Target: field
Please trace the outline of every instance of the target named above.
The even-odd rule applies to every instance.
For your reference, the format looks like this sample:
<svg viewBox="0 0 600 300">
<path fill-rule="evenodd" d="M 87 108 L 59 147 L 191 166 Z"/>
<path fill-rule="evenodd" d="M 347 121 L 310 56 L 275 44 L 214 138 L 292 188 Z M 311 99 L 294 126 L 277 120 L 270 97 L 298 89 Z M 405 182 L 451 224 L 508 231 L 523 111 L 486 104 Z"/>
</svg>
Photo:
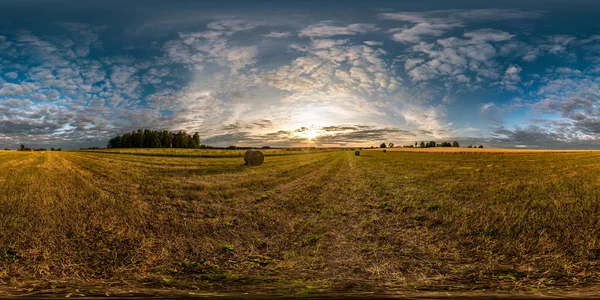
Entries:
<svg viewBox="0 0 600 300">
<path fill-rule="evenodd" d="M 354 295 L 484 291 L 537 293 L 596 291 L 600 280 L 600 152 L 507 152 L 486 150 L 461 153 L 363 151 L 359 158 L 351 151 L 294 151 L 268 150 L 264 166 L 244 167 L 241 151 L 195 150 L 135 150 L 115 151 L 16 152 L 0 150 L 0 296 L 21 294 L 120 295 L 140 293 L 229 294 L 248 293 L 304 296 L 342 294 Z"/>
</svg>

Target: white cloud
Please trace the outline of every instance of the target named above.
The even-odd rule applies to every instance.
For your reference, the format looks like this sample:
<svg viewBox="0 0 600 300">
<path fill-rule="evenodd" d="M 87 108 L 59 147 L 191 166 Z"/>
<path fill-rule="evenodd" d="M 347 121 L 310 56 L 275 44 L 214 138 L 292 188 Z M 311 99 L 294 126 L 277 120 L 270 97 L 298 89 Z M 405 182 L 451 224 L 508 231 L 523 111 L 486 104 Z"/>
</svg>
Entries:
<svg viewBox="0 0 600 300">
<path fill-rule="evenodd" d="M 420 41 L 425 37 L 438 37 L 444 34 L 448 30 L 461 25 L 459 24 L 434 24 L 427 22 L 422 22 L 424 23 L 419 23 L 409 28 L 400 28 L 389 30 L 392 34 L 391 39 L 398 42 L 407 43 L 416 43 Z"/>
<path fill-rule="evenodd" d="M 12 83 L 4 83 L 0 88 L 0 96 L 11 96 L 25 94 L 29 93 L 36 89 L 37 87 L 35 84 L 31 83 L 14 84 Z"/>
<path fill-rule="evenodd" d="M 18 78 L 18 73 L 14 72 L 7 72 L 9 73 L 5 73 L 4 76 L 5 77 L 9 79 L 14 79 Z"/>
<path fill-rule="evenodd" d="M 526 43 L 521 41 L 510 41 L 501 45 L 499 49 L 499 54 L 505 57 L 516 57 L 526 62 L 531 62 L 536 60 L 542 54 L 541 49 L 535 46 Z"/>
<path fill-rule="evenodd" d="M 540 44 L 539 48 L 546 52 L 550 54 L 559 55 L 565 53 L 568 47 L 576 41 L 575 37 L 567 35 L 554 35 L 552 36 L 547 36 L 544 41 Z"/>
<path fill-rule="evenodd" d="M 521 81 L 520 73 L 522 70 L 521 66 L 516 65 L 512 65 L 507 68 L 500 84 L 507 90 L 512 91 L 516 91 L 520 90 L 519 86 L 518 85 Z"/>
<path fill-rule="evenodd" d="M 119 85 L 122 84 L 127 83 L 130 79 L 137 71 L 137 69 L 133 67 L 127 66 L 115 66 L 112 68 L 112 72 L 110 76 L 112 83 Z"/>
<path fill-rule="evenodd" d="M 406 60 L 404 66 L 407 71 L 417 66 L 423 62 L 425 61 L 422 59 L 417 59 L 419 58 L 412 59 L 412 58 Z"/>
<path fill-rule="evenodd" d="M 271 38 L 284 38 L 292 36 L 292 33 L 287 31 L 273 31 L 271 32 L 263 35 L 264 37 Z"/>
<path fill-rule="evenodd" d="M 228 20 L 210 23 L 208 26 L 211 30 L 196 32 L 184 32 L 179 34 L 180 39 L 165 43 L 164 49 L 170 59 L 177 63 L 181 63 L 192 69 L 199 71 L 204 69 L 209 64 L 215 64 L 229 67 L 232 73 L 237 73 L 241 69 L 254 64 L 258 53 L 256 46 L 244 46 L 231 44 L 231 35 L 237 32 L 250 30 L 258 26 L 256 23 L 250 23 L 243 20 Z"/>
<path fill-rule="evenodd" d="M 406 73 L 414 83 L 426 81 L 440 80 L 445 82 L 444 89 L 457 91 L 464 90 L 473 90 L 481 88 L 482 84 L 499 78 L 501 73 L 505 72 L 501 63 L 495 60 L 498 55 L 496 48 L 511 40 L 515 36 L 506 32 L 492 29 L 480 29 L 482 30 L 469 31 L 463 34 L 464 38 L 454 37 L 439 39 L 434 43 L 420 42 L 408 49 L 404 66 Z M 430 90 L 431 86 L 425 87 Z M 434 88 L 440 89 L 440 86 Z"/>
<path fill-rule="evenodd" d="M 207 28 L 210 29 L 225 32 L 229 35 L 236 32 L 245 31 L 251 30 L 263 24 L 260 23 L 247 21 L 243 19 L 231 19 L 227 20 L 221 20 L 212 22 L 207 25 Z"/>
<path fill-rule="evenodd" d="M 436 139 L 441 139 L 448 138 L 448 132 L 451 125 L 450 123 L 445 123 L 446 113 L 445 107 L 441 105 L 436 106 L 427 106 L 429 107 L 411 106 L 406 107 L 398 113 L 410 124 L 414 124 L 421 135 L 432 137 Z"/>
<path fill-rule="evenodd" d="M 373 46 L 382 46 L 384 43 L 380 41 L 366 41 L 364 42 L 366 45 Z"/>
<path fill-rule="evenodd" d="M 426 38 L 439 37 L 443 35 L 452 29 L 465 26 L 465 23 L 484 20 L 501 20 L 531 18 L 537 18 L 541 14 L 507 9 L 477 9 L 473 10 L 444 10 L 420 12 L 408 12 L 382 13 L 378 15 L 379 19 L 399 21 L 414 24 L 410 27 L 398 28 L 390 30 L 392 34 L 391 38 L 395 41 L 406 43 L 417 43 L 422 41 Z M 509 37 L 500 32 L 489 29 L 479 32 L 473 32 L 466 36 L 473 40 L 480 39 L 484 41 L 496 41 L 509 39 Z"/>
<path fill-rule="evenodd" d="M 490 42 L 499 42 L 508 40 L 512 39 L 515 35 L 499 30 L 492 29 L 486 28 L 487 29 L 482 29 L 468 32 L 463 35 L 464 36 L 471 39 L 471 43 Z"/>
<path fill-rule="evenodd" d="M 539 15 L 510 10 L 453 11 L 381 14 L 379 18 L 403 23 L 386 22 L 376 25 L 362 23 L 342 24 L 327 21 L 300 28 L 295 39 L 289 26 L 254 29 L 266 24 L 238 19 L 228 19 L 209 23 L 204 30 L 181 32 L 177 38 L 164 44 L 154 43 L 150 51 L 164 50 L 164 56 L 142 58 L 131 55 L 96 57 L 109 52 L 101 52 L 101 31 L 86 27 L 75 27 L 60 37 L 39 36 L 23 31 L 9 37 L 0 36 L 0 48 L 10 45 L 1 52 L 0 113 L 9 116 L 11 122 L 0 120 L 3 134 L 15 128 L 42 137 L 53 131 L 65 139 L 80 139 L 86 135 L 97 139 L 138 126 L 203 132 L 204 136 L 218 136 L 223 124 L 231 124 L 226 134 L 238 134 L 239 140 L 264 138 L 283 143 L 291 141 L 285 135 L 303 122 L 314 123 L 320 131 L 332 124 L 348 124 L 353 120 L 372 129 L 349 130 L 353 135 L 336 135 L 330 132 L 327 141 L 338 141 L 343 137 L 359 140 L 374 134 L 385 136 L 411 136 L 406 132 L 415 132 L 421 137 L 441 139 L 453 136 L 452 123 L 446 121 L 446 106 L 461 104 L 460 98 L 463 92 L 489 88 L 514 92 L 525 99 L 519 105 L 540 112 L 555 114 L 565 123 L 552 123 L 549 127 L 575 134 L 584 134 L 587 139 L 600 138 L 599 91 L 596 75 L 598 61 L 591 57 L 599 39 L 594 37 L 578 40 L 571 36 L 527 37 L 516 31 L 509 32 L 488 28 L 472 30 L 468 22 L 535 17 Z M 528 62 L 547 54 L 558 55 L 557 67 L 546 70 L 552 74 L 536 78 L 530 71 Z M 385 45 L 372 36 L 356 36 L 384 30 L 378 28 L 391 23 L 394 28 L 387 33 L 395 40 L 410 45 L 399 50 L 403 45 Z M 480 115 L 500 123 L 507 106 L 485 102 L 480 108 Z M 587 51 L 586 69 L 569 63 L 569 55 L 580 52 Z M 504 136 L 518 137 L 521 133 L 535 136 L 539 131 L 526 127 L 501 131 Z M 274 38 L 289 38 L 295 43 L 285 49 L 288 39 L 275 42 Z M 268 120 L 267 125 L 251 125 L 257 120 Z M 399 123 L 408 131 L 396 130 Z M 153 91 L 147 97 L 142 91 Z M 521 89 L 528 86 L 527 94 Z"/>
<path fill-rule="evenodd" d="M 342 35 L 356 35 L 363 34 L 377 30 L 376 26 L 372 24 L 357 23 L 344 26 L 339 26 L 333 25 L 333 22 L 329 21 L 324 21 L 313 25 L 310 25 L 303 29 L 299 31 L 299 36 L 314 37 L 328 37 Z"/>
<path fill-rule="evenodd" d="M 249 46 L 247 47 L 235 47 L 226 52 L 226 56 L 228 61 L 231 68 L 231 72 L 235 74 L 240 69 L 253 64 L 256 62 L 256 58 L 258 54 L 257 48 L 254 46 Z"/>
</svg>

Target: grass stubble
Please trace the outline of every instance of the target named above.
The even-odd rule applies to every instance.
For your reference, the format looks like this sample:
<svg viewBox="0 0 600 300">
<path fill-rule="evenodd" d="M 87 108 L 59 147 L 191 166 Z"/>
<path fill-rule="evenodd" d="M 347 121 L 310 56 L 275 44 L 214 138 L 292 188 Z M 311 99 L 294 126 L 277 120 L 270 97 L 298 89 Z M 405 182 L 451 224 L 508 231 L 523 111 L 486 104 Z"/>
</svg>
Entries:
<svg viewBox="0 0 600 300">
<path fill-rule="evenodd" d="M 350 151 L 291 151 L 267 150 L 265 164 L 259 167 L 243 167 L 242 151 L 193 151 L 168 153 L 163 150 L 142 149 L 126 151 L 0 152 L 0 295 L 47 294 L 90 295 L 151 293 L 204 295 L 249 293 L 259 295 L 407 295 L 442 292 L 461 293 L 596 293 L 600 276 L 600 152 L 520 152 L 432 153 L 364 151 L 358 158 Z"/>
</svg>

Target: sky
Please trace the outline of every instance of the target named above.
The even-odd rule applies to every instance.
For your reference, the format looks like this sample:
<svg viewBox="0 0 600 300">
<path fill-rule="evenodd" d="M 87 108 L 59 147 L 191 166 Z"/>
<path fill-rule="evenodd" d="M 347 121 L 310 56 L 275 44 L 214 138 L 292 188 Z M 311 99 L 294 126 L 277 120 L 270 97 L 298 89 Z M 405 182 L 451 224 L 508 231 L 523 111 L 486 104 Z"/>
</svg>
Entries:
<svg viewBox="0 0 600 300">
<path fill-rule="evenodd" d="M 22 143 L 34 147 L 56 147 L 71 148 L 105 146 L 109 138 L 141 128 L 199 133 L 203 144 L 215 146 L 376 146 L 383 142 L 405 146 L 420 141 L 457 141 L 463 146 L 471 144 L 505 148 L 586 149 L 600 148 L 600 40 L 599 1 L 544 1 L 410 1 L 242 1 L 124 0 L 120 1 L 62 0 L 0 0 L 0 147 L 16 147 Z"/>
</svg>

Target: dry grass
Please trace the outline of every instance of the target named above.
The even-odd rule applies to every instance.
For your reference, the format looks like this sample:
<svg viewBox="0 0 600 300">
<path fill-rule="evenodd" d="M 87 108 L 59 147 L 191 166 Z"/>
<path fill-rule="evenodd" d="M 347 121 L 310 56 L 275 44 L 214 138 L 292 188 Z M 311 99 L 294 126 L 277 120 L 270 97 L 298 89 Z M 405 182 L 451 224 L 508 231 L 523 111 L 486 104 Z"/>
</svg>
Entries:
<svg viewBox="0 0 600 300">
<path fill-rule="evenodd" d="M 365 152 L 358 158 L 350 151 L 266 152 L 265 164 L 259 167 L 243 167 L 243 150 L 238 157 L 228 150 L 168 155 L 162 150 L 136 150 L 125 153 L 79 152 L 0 152 L 0 294 L 77 291 L 86 295 L 128 290 L 216 292 L 310 295 L 322 292 L 335 293 L 493 290 L 501 292 L 594 289 L 600 281 L 600 171 L 600 152 L 544 153 L 516 153 L 512 155 L 464 155 L 457 153 Z"/>
<path fill-rule="evenodd" d="M 556 150 L 534 149 L 516 149 L 494 148 L 470 148 L 438 147 L 434 147 L 430 148 L 385 148 L 389 152 L 408 152 L 431 153 L 483 153 L 506 154 L 533 153 L 541 154 L 544 153 L 577 153 L 592 152 L 596 152 L 599 150 Z M 363 150 L 376 151 L 382 151 L 383 149 L 375 148 L 377 149 L 365 149 Z"/>
</svg>

